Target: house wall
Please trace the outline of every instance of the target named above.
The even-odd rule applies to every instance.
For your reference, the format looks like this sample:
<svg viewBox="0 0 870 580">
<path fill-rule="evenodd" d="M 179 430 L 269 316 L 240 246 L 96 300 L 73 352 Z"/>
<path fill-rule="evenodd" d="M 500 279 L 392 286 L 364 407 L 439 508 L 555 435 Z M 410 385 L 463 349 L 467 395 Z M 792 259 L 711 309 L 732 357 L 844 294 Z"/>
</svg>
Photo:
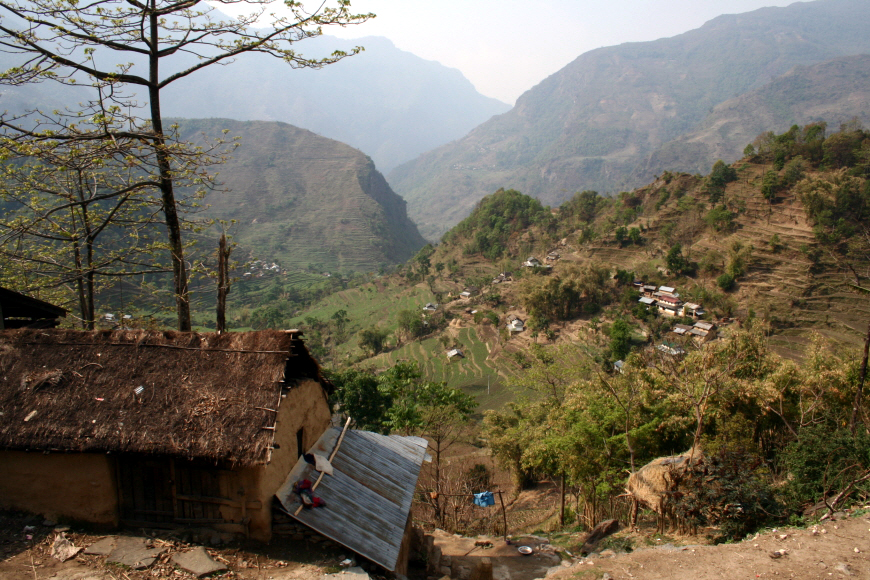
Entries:
<svg viewBox="0 0 870 580">
<path fill-rule="evenodd" d="M 307 451 L 330 425 L 331 412 L 326 394 L 320 384 L 313 380 L 303 380 L 296 386 L 290 389 L 282 399 L 278 412 L 275 437 L 278 448 L 273 451 L 270 463 L 266 466 L 243 470 L 240 474 L 243 480 L 251 481 L 256 480 L 256 498 L 250 498 L 259 501 L 259 509 L 250 511 L 249 515 L 251 519 L 249 527 L 251 538 L 267 541 L 271 538 L 271 499 L 281 486 L 298 459 L 297 436 L 299 429 L 303 429 L 303 451 Z"/>
<path fill-rule="evenodd" d="M 20 510 L 40 514 L 51 520 L 65 519 L 114 526 L 118 525 L 119 515 L 113 458 L 104 454 L 88 453 L 77 453 L 73 454 L 12 451 L 0 451 L 0 508 Z"/>
</svg>

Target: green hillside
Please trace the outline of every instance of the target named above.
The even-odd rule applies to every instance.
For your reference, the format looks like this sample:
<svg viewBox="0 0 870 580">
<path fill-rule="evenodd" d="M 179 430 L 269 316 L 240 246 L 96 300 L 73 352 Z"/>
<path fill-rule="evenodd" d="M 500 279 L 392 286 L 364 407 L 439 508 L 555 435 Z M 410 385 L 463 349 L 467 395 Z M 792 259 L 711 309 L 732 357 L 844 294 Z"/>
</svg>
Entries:
<svg viewBox="0 0 870 580">
<path fill-rule="evenodd" d="M 218 167 L 219 181 L 227 191 L 215 192 L 208 197 L 206 216 L 224 220 L 236 220 L 234 235 L 243 252 L 250 252 L 255 258 L 276 263 L 284 270 L 340 271 L 369 271 L 405 261 L 425 243 L 406 213 L 405 202 L 394 193 L 369 158 L 349 146 L 283 123 L 210 119 L 181 121 L 184 138 L 195 140 L 201 135 L 216 136 L 226 129 L 229 137 L 240 137 L 241 144 L 226 163 Z"/>
<path fill-rule="evenodd" d="M 542 346 L 547 351 L 569 344 L 591 367 L 607 370 L 620 355 L 613 328 L 624 323 L 627 349 L 676 340 L 671 331 L 679 320 L 640 309 L 634 280 L 675 287 L 684 301 L 699 302 L 725 335 L 754 318 L 770 325 L 770 346 L 781 355 L 797 359 L 817 334 L 845 346 L 861 345 L 870 315 L 870 306 L 853 285 L 867 287 L 870 250 L 865 243 L 870 212 L 870 133 L 850 125 L 827 135 L 822 125 L 809 125 L 763 139 L 752 155 L 730 166 L 718 162 L 708 177 L 667 171 L 647 186 L 610 199 L 589 191 L 579 193 L 555 211 L 542 207 L 538 201 L 510 189 L 489 195 L 435 247 L 425 247 L 397 273 L 330 296 L 290 321 L 299 328 L 316 328 L 312 342 L 328 346 L 322 352 L 328 365 L 386 368 L 403 359 L 418 362 L 425 376 L 480 395 L 483 406 L 497 407 L 514 396 L 503 387 Z M 438 310 L 425 316 L 430 325 L 416 336 L 401 325 L 404 309 L 419 317 L 426 302 L 439 302 Z M 360 348 L 359 332 L 373 327 L 386 333 L 384 351 L 374 356 Z M 312 322 L 328 320 L 339 310 L 346 310 L 350 332 L 337 344 L 326 326 Z M 515 316 L 525 321 L 524 331 L 509 334 L 506 324 Z M 521 265 L 532 255 L 547 267 L 528 268 Z M 447 360 L 447 350 L 461 348 L 466 358 Z M 510 274 L 507 280 L 494 281 L 502 271 Z M 471 286 L 473 295 L 466 298 L 459 294 Z M 497 386 L 484 396 L 486 382 Z"/>
</svg>

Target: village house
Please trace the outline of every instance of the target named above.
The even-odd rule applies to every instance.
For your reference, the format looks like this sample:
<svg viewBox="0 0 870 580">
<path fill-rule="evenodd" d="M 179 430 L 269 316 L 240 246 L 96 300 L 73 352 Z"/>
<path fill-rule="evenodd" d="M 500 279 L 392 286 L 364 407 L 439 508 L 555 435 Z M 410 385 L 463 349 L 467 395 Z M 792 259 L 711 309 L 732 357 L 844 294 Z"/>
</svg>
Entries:
<svg viewBox="0 0 870 580">
<path fill-rule="evenodd" d="M 532 256 L 522 263 L 523 268 L 524 267 L 538 267 L 542 266 L 542 263 L 536 257 Z"/>
<path fill-rule="evenodd" d="M 520 319 L 516 317 L 512 317 L 508 322 L 506 327 L 509 333 L 518 333 L 524 331 L 524 322 Z"/>
<path fill-rule="evenodd" d="M 464 353 L 459 349 L 452 349 L 447 351 L 446 355 L 449 360 L 453 360 L 455 358 L 460 359 L 465 357 Z"/>
<path fill-rule="evenodd" d="M 670 316 L 678 316 L 682 308 L 682 301 L 677 297 L 666 294 L 662 294 L 656 298 L 657 305 L 660 313 Z"/>
<path fill-rule="evenodd" d="M 326 457 L 333 453 L 331 470 L 315 493 L 327 503 L 323 509 L 286 512 L 307 526 L 392 571 L 405 570 L 411 500 L 426 452 L 425 440 L 348 430 L 340 439 L 331 427 L 330 387 L 296 331 L 208 334 L 131 330 L 95 331 L 14 329 L 0 334 L 0 508 L 31 512 L 56 521 L 78 521 L 108 528 L 123 526 L 159 528 L 198 527 L 269 541 L 273 534 L 273 497 L 303 476 L 318 479 L 301 455 L 315 449 Z"/>
<path fill-rule="evenodd" d="M 433 312 L 437 310 L 438 306 L 438 304 L 432 303 L 427 303 L 423 308 L 423 310 L 429 312 Z"/>
<path fill-rule="evenodd" d="M 683 316 L 686 316 L 694 318 L 702 317 L 706 313 L 701 305 L 694 303 L 688 302 L 683 305 Z"/>
<path fill-rule="evenodd" d="M 693 326 L 689 332 L 693 335 L 698 343 L 702 344 L 707 342 L 716 338 L 716 327 L 713 323 L 702 321 L 697 321 Z"/>
<path fill-rule="evenodd" d="M 653 298 L 658 288 L 654 285 L 642 285 L 642 292 L 645 297 Z"/>
</svg>

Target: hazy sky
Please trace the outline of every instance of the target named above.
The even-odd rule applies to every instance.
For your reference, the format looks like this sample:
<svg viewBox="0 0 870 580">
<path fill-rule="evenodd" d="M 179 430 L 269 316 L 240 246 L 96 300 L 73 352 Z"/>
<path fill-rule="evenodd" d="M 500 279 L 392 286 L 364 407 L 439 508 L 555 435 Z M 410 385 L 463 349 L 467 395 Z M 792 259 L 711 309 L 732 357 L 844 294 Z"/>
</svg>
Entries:
<svg viewBox="0 0 870 580">
<path fill-rule="evenodd" d="M 361 25 L 341 29 L 324 29 L 326 34 L 350 38 L 374 35 L 389 38 L 399 48 L 461 71 L 481 93 L 513 104 L 518 96 L 586 51 L 600 47 L 635 41 L 645 41 L 672 36 L 696 28 L 718 15 L 746 12 L 766 6 L 787 6 L 795 0 L 440 0 L 436 2 L 421 0 L 351 0 L 355 12 L 374 12 L 378 17 Z"/>
</svg>

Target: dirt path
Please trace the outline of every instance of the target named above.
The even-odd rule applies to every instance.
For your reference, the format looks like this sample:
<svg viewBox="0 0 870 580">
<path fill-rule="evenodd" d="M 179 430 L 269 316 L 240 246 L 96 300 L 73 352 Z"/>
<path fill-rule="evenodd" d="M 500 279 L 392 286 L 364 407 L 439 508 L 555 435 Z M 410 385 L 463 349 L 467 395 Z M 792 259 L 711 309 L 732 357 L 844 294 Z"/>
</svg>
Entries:
<svg viewBox="0 0 870 580">
<path fill-rule="evenodd" d="M 551 580 L 572 579 L 581 580 L 602 578 L 605 573 L 615 580 L 637 579 L 652 580 L 791 579 L 799 580 L 855 579 L 870 579 L 870 517 L 866 514 L 834 522 L 826 522 L 815 529 L 787 529 L 767 532 L 749 540 L 730 545 L 673 547 L 665 546 L 637 550 L 626 554 L 594 554 L 551 576 Z M 771 554 L 783 550 L 786 554 L 772 559 Z"/>
</svg>

